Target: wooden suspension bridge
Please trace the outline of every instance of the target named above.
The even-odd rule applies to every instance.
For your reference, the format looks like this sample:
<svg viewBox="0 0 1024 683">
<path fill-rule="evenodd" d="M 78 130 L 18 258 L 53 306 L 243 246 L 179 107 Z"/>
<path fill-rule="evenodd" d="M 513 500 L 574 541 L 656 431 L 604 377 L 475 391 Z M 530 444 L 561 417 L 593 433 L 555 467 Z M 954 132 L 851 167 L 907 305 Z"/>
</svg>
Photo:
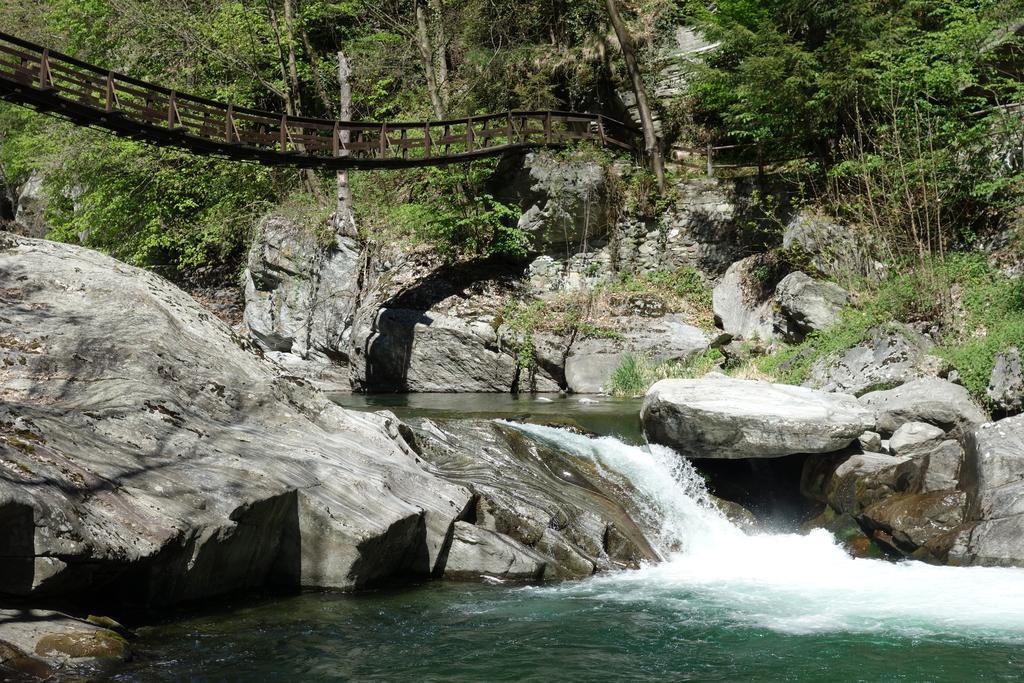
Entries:
<svg viewBox="0 0 1024 683">
<path fill-rule="evenodd" d="M 582 140 L 630 152 L 637 152 L 638 133 L 633 127 L 602 115 L 559 111 L 517 111 L 441 121 L 411 122 L 358 122 L 299 117 L 236 106 L 180 92 L 100 68 L 8 34 L 0 33 L 0 97 L 67 119 L 77 124 L 103 129 L 128 138 L 217 157 L 302 168 L 349 169 L 402 168 L 446 164 L 539 147 L 558 147 Z"/>
</svg>

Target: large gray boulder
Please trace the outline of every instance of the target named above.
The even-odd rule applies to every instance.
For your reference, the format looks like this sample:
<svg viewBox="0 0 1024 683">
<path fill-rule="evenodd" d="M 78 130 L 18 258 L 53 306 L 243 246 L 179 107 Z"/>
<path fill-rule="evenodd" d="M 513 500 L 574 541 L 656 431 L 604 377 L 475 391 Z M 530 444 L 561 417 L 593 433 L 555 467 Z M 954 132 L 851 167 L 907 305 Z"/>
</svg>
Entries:
<svg viewBox="0 0 1024 683">
<path fill-rule="evenodd" d="M 844 306 L 849 303 L 849 294 L 841 287 L 831 282 L 816 280 L 804 273 L 797 271 L 786 276 L 777 285 L 775 295 L 781 312 L 787 321 L 786 336 L 790 341 L 800 341 L 807 333 L 826 329 L 836 323 Z"/>
<path fill-rule="evenodd" d="M 874 424 L 873 416 L 851 396 L 821 392 L 805 388 L 718 376 L 700 379 L 659 381 L 647 391 L 641 413 L 643 427 L 649 441 L 670 446 L 688 457 L 724 458 L 774 457 L 799 453 L 828 453 L 846 448 Z"/>
<path fill-rule="evenodd" d="M 595 161 L 567 161 L 548 152 L 540 151 L 509 157 L 498 170 L 496 196 L 503 201 L 521 206 L 522 213 L 517 226 L 530 237 L 530 248 L 532 252 L 560 255 L 575 251 L 589 240 L 604 236 L 609 224 L 609 208 L 604 167 Z"/>
<path fill-rule="evenodd" d="M 877 420 L 877 430 L 884 435 L 891 435 L 904 424 L 911 422 L 924 422 L 938 427 L 961 439 L 972 427 L 988 420 L 985 413 L 973 400 L 965 388 L 937 378 L 927 378 L 910 382 L 889 390 L 871 392 L 861 396 L 860 401 L 867 407 L 875 412 Z"/>
<path fill-rule="evenodd" d="M 659 558 L 634 520 L 641 518 L 640 511 L 633 508 L 635 494 L 621 482 L 598 470 L 592 461 L 528 438 L 516 428 L 490 421 L 436 421 L 417 419 L 408 422 L 406 435 L 411 446 L 439 474 L 472 490 L 475 501 L 464 518 L 480 528 L 506 537 L 531 553 L 519 552 L 519 556 L 542 560 L 544 580 L 583 578 L 598 571 L 637 566 L 641 561 Z M 479 576 L 479 556 L 466 548 L 466 559 L 459 566 Z M 501 557 L 508 557 L 509 545 L 502 543 Z"/>
<path fill-rule="evenodd" d="M 830 355 L 818 361 L 812 366 L 809 378 L 804 384 L 812 388 L 858 395 L 874 389 L 889 388 L 920 378 L 937 376 L 945 364 L 931 353 L 934 343 L 908 326 L 896 323 L 891 323 L 870 329 L 865 340 L 847 351 Z"/>
<path fill-rule="evenodd" d="M 890 496 L 869 506 L 857 517 L 862 525 L 872 531 L 875 539 L 906 555 L 913 555 L 928 544 L 953 531 L 963 523 L 965 517 L 966 495 L 963 491 L 943 490 L 925 493 L 907 493 Z"/>
<path fill-rule="evenodd" d="M 15 230 L 21 234 L 31 237 L 43 237 L 49 229 L 45 219 L 45 214 L 49 201 L 44 185 L 44 175 L 38 171 L 33 171 L 21 186 L 17 189 L 14 216 Z"/>
<path fill-rule="evenodd" d="M 968 495 L 968 517 L 971 521 L 947 542 L 948 562 L 955 564 L 973 564 L 1003 566 L 1024 566 L 1024 415 L 976 426 L 967 433 L 966 458 L 962 479 L 963 487 Z"/>
<path fill-rule="evenodd" d="M 713 289 L 713 309 L 717 324 L 725 332 L 737 338 L 770 340 L 779 336 L 775 328 L 782 322 L 776 309 L 773 294 L 776 283 L 773 279 L 762 255 L 755 255 L 733 263 Z"/>
<path fill-rule="evenodd" d="M 452 525 L 470 507 L 471 491 L 429 472 L 404 441 L 390 417 L 344 411 L 302 381 L 281 377 L 250 346 L 186 295 L 162 279 L 86 249 L 0 234 L 0 534 L 0 595 L 55 599 L 70 595 L 90 603 L 114 600 L 153 605 L 194 599 L 271 583 L 349 589 L 396 574 L 440 572 Z"/>
<path fill-rule="evenodd" d="M 843 280 L 860 277 L 877 278 L 882 268 L 871 256 L 871 241 L 864 230 L 857 226 L 840 224 L 824 216 L 802 210 L 789 221 L 783 232 L 782 245 L 791 262 L 798 263 L 824 275 Z"/>
<path fill-rule="evenodd" d="M 307 230 L 284 218 L 268 217 L 261 223 L 259 233 L 251 249 L 244 277 L 245 301 L 244 321 L 251 337 L 278 362 L 290 372 L 330 389 L 346 391 L 349 387 L 347 361 L 351 321 L 354 315 L 359 293 L 360 246 L 350 238 L 337 237 L 332 245 L 324 246 Z"/>
<path fill-rule="evenodd" d="M 460 580 L 494 579 L 520 581 L 539 581 L 543 576 L 546 562 L 544 558 L 536 552 L 507 536 L 463 521 L 455 522 L 451 546 L 444 570 L 445 578 Z"/>
<path fill-rule="evenodd" d="M 130 659 L 132 649 L 124 636 L 102 624 L 118 626 L 109 620 L 95 617 L 80 619 L 55 611 L 34 609 L 0 609 L 0 676 L 5 680 L 49 680 L 67 675 L 70 680 L 80 680 L 76 675 L 82 675 L 82 680 L 94 680 L 100 669 Z"/>
<path fill-rule="evenodd" d="M 568 388 L 575 393 L 598 393 L 609 390 L 609 380 L 627 352 L 637 355 L 654 364 L 671 361 L 683 361 L 707 350 L 711 339 L 706 332 L 688 323 L 686 316 L 671 314 L 653 319 L 633 317 L 615 319 L 615 328 L 622 335 L 617 338 L 584 338 L 573 343 L 565 360 L 565 377 Z"/>
<path fill-rule="evenodd" d="M 1014 346 L 1004 352 L 997 355 L 996 360 L 987 389 L 987 394 L 997 408 L 1004 413 L 1011 414 L 1016 414 L 1024 411 L 1024 371 L 1022 367 L 1021 355 L 1018 347 Z"/>
</svg>

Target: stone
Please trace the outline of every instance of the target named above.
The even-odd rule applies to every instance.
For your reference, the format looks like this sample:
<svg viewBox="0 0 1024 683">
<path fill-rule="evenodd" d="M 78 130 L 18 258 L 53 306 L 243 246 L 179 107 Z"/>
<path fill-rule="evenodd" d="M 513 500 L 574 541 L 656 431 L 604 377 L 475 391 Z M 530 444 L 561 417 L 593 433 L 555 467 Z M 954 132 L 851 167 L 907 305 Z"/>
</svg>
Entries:
<svg viewBox="0 0 1024 683">
<path fill-rule="evenodd" d="M 338 237 L 332 245 L 326 247 L 318 243 L 310 231 L 287 219 L 271 216 L 261 221 L 258 237 L 250 250 L 247 267 L 243 276 L 245 295 L 244 322 L 252 338 L 287 370 L 331 390 L 349 390 L 346 360 L 349 353 L 350 326 L 358 301 L 361 248 L 353 239 Z"/>
<path fill-rule="evenodd" d="M 1021 355 L 1018 347 L 1014 346 L 1004 352 L 997 355 L 986 393 L 998 410 L 1008 415 L 1013 415 L 1024 411 L 1024 371 L 1022 367 Z"/>
<path fill-rule="evenodd" d="M 476 502 L 464 519 L 483 529 L 502 534 L 539 555 L 545 564 L 543 580 L 582 578 L 599 571 L 635 566 L 658 557 L 635 521 L 641 512 L 633 507 L 636 495 L 600 472 L 590 460 L 537 443 L 512 426 L 486 421 L 463 420 L 437 421 L 422 418 L 409 420 L 406 426 L 411 447 L 442 476 L 473 490 Z"/>
<path fill-rule="evenodd" d="M 861 403 L 876 413 L 876 430 L 885 435 L 891 435 L 901 426 L 909 422 L 924 422 L 938 427 L 959 439 L 973 427 L 986 421 L 987 417 L 980 407 L 974 402 L 965 388 L 937 378 L 927 378 L 912 381 L 892 389 L 867 393 L 860 398 Z"/>
<path fill-rule="evenodd" d="M 625 354 L 631 353 L 653 364 L 674 361 L 683 361 L 708 349 L 710 338 L 706 332 L 688 323 L 686 316 L 671 314 L 653 320 L 633 317 L 616 319 L 614 329 L 620 331 L 620 338 L 585 338 L 573 343 L 565 360 L 565 377 L 568 388 L 575 393 L 597 393 L 608 391 L 610 378 L 621 363 Z"/>
<path fill-rule="evenodd" d="M 649 441 L 670 446 L 686 457 L 715 458 L 774 457 L 798 453 L 826 453 L 844 449 L 874 425 L 872 415 L 851 396 L 820 392 L 805 388 L 718 376 L 692 380 L 662 380 L 653 385 L 646 394 L 641 412 L 644 431 Z"/>
<path fill-rule="evenodd" d="M 0 676 L 6 667 L 32 676 L 46 678 L 55 671 L 70 673 L 76 668 L 101 662 L 123 662 L 131 657 L 131 649 L 127 640 L 117 632 L 56 611 L 33 609 L 9 609 L 0 609 Z"/>
<path fill-rule="evenodd" d="M 919 488 L 924 469 L 921 462 L 910 458 L 873 453 L 862 453 L 851 456 L 837 466 L 828 481 L 826 500 L 838 512 L 856 516 L 865 508 L 896 493 L 916 492 Z"/>
<path fill-rule="evenodd" d="M 567 161 L 549 152 L 539 151 L 518 155 L 512 155 L 503 161 L 497 172 L 496 195 L 501 201 L 518 205 L 523 210 L 517 226 L 530 237 L 530 252 L 542 254 L 564 255 L 569 251 L 573 252 L 590 239 L 603 236 L 610 222 L 604 166 L 594 161 Z"/>
<path fill-rule="evenodd" d="M 18 189 L 15 205 L 14 226 L 17 232 L 26 236 L 40 238 L 46 235 L 49 228 L 45 220 L 45 213 L 49 199 L 43 186 L 44 176 L 40 171 L 33 171 L 25 181 Z"/>
<path fill-rule="evenodd" d="M 395 575 L 428 575 L 439 570 L 452 525 L 470 507 L 471 491 L 431 473 L 382 415 L 344 411 L 304 381 L 278 375 L 255 348 L 174 286 L 159 277 L 80 247 L 4 235 L 0 262 L 0 518 L 0 595 L 53 599 L 71 596 L 89 606 L 114 604 L 157 605 L 193 600 L 270 584 L 351 589 Z"/>
<path fill-rule="evenodd" d="M 944 430 L 929 424 L 920 422 L 909 422 L 902 425 L 894 432 L 889 440 L 889 447 L 891 452 L 896 455 L 910 455 L 915 452 L 935 447 L 946 435 Z"/>
<path fill-rule="evenodd" d="M 933 342 L 906 325 L 891 323 L 870 329 L 864 342 L 844 352 L 833 354 L 814 362 L 808 380 L 803 384 L 812 388 L 858 395 L 874 390 L 891 388 L 919 378 L 937 376 L 944 367 L 944 362 L 930 353 L 934 346 Z"/>
<path fill-rule="evenodd" d="M 444 569 L 444 577 L 456 580 L 479 580 L 483 578 L 518 581 L 538 581 L 544 576 L 545 561 L 542 556 L 506 535 L 478 527 L 463 521 L 455 522 L 452 542 Z"/>
<path fill-rule="evenodd" d="M 856 226 L 840 224 L 824 216 L 808 211 L 800 211 L 786 225 L 783 233 L 782 246 L 791 262 L 798 263 L 828 277 L 844 280 L 861 276 L 878 279 L 882 266 L 871 257 L 871 241 L 865 232 Z"/>
<path fill-rule="evenodd" d="M 758 339 L 765 341 L 777 338 L 776 328 L 781 322 L 773 298 L 775 282 L 773 271 L 763 255 L 756 255 L 741 260 L 731 265 L 713 289 L 712 300 L 716 323 L 724 332 L 741 339 Z"/>
<path fill-rule="evenodd" d="M 871 431 L 867 431 L 858 438 L 858 443 L 864 451 L 871 452 L 882 452 L 882 441 L 881 437 L 877 432 Z"/>
<path fill-rule="evenodd" d="M 782 313 L 788 321 L 786 337 L 789 341 L 798 342 L 810 332 L 824 330 L 836 323 L 843 308 L 849 301 L 849 295 L 842 287 L 830 282 L 814 279 L 802 272 L 797 271 L 789 274 L 780 281 L 776 288 L 775 295 Z"/>
<path fill-rule="evenodd" d="M 968 497 L 967 519 L 971 521 L 944 543 L 945 559 L 952 565 L 1024 566 L 1024 416 L 1016 416 L 976 426 L 968 432 L 965 447 L 965 460 L 960 482 Z"/>
<path fill-rule="evenodd" d="M 963 491 L 941 490 L 932 492 L 900 494 L 889 497 L 872 504 L 859 515 L 859 520 L 867 529 L 884 531 L 876 538 L 883 538 L 890 546 L 906 555 L 910 555 L 936 538 L 952 531 L 965 521 L 966 495 Z"/>
<path fill-rule="evenodd" d="M 927 456 L 927 467 L 922 486 L 922 491 L 928 492 L 958 488 L 962 464 L 964 460 L 964 451 L 961 445 L 955 440 L 945 440 L 922 454 Z M 915 457 L 918 453 L 912 453 Z"/>
</svg>

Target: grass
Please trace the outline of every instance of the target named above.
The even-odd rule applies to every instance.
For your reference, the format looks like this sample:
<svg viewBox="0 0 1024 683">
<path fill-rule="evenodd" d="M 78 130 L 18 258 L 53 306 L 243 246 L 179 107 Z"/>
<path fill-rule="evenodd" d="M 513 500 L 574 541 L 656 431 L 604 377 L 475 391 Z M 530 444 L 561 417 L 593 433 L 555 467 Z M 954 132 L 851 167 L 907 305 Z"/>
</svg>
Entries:
<svg viewBox="0 0 1024 683">
<path fill-rule="evenodd" d="M 872 328 L 895 321 L 904 323 L 925 322 L 934 324 L 938 343 L 933 353 L 946 361 L 959 372 L 961 381 L 975 399 L 985 404 L 989 402 L 985 392 L 997 355 L 1010 346 L 1024 342 L 1024 281 L 1005 277 L 990 267 L 983 255 L 958 253 L 941 260 L 936 259 L 891 277 L 878 285 L 865 285 L 855 292 L 857 304 L 846 309 L 837 324 L 830 329 L 812 334 L 799 345 L 785 345 L 774 353 L 754 361 L 757 370 L 783 383 L 800 384 L 808 379 L 812 367 L 819 360 L 844 352 L 865 340 Z"/>
<path fill-rule="evenodd" d="M 1024 346 L 1024 279 L 1008 278 L 991 267 L 983 255 L 958 253 L 908 269 L 879 283 L 860 282 L 852 289 L 854 303 L 844 310 L 838 322 L 832 328 L 811 334 L 801 344 L 777 344 L 771 353 L 722 370 L 731 376 L 800 385 L 809 378 L 813 366 L 820 360 L 843 353 L 867 339 L 872 329 L 894 323 L 929 323 L 937 342 L 932 352 L 958 371 L 961 382 L 976 400 L 985 405 L 990 405 L 986 390 L 997 355 L 1011 346 Z M 644 357 L 626 353 L 611 379 L 611 390 L 615 395 L 632 396 L 643 394 L 658 379 L 696 377 L 724 365 L 722 354 L 715 348 L 681 363 L 656 364 Z"/>
<path fill-rule="evenodd" d="M 623 397 L 631 397 L 643 395 L 651 385 L 662 379 L 696 378 L 720 367 L 724 358 L 718 349 L 709 349 L 703 353 L 695 355 L 684 361 L 672 361 L 655 363 L 642 354 L 627 353 L 623 355 L 609 382 L 609 390 L 612 395 Z"/>
</svg>

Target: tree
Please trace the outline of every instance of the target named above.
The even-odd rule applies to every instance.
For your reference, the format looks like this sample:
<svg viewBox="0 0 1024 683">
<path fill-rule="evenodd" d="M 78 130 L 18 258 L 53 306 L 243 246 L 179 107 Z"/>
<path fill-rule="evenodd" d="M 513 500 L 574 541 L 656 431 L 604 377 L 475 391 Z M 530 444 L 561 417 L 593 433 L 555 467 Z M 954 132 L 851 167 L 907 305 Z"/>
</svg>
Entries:
<svg viewBox="0 0 1024 683">
<path fill-rule="evenodd" d="M 623 56 L 636 100 L 643 133 L 645 149 L 649 163 L 658 183 L 659 192 L 665 193 L 665 177 L 659 142 L 657 137 L 642 75 L 636 57 L 632 39 L 619 13 L 616 0 L 605 0 L 609 18 L 616 34 Z"/>
</svg>

